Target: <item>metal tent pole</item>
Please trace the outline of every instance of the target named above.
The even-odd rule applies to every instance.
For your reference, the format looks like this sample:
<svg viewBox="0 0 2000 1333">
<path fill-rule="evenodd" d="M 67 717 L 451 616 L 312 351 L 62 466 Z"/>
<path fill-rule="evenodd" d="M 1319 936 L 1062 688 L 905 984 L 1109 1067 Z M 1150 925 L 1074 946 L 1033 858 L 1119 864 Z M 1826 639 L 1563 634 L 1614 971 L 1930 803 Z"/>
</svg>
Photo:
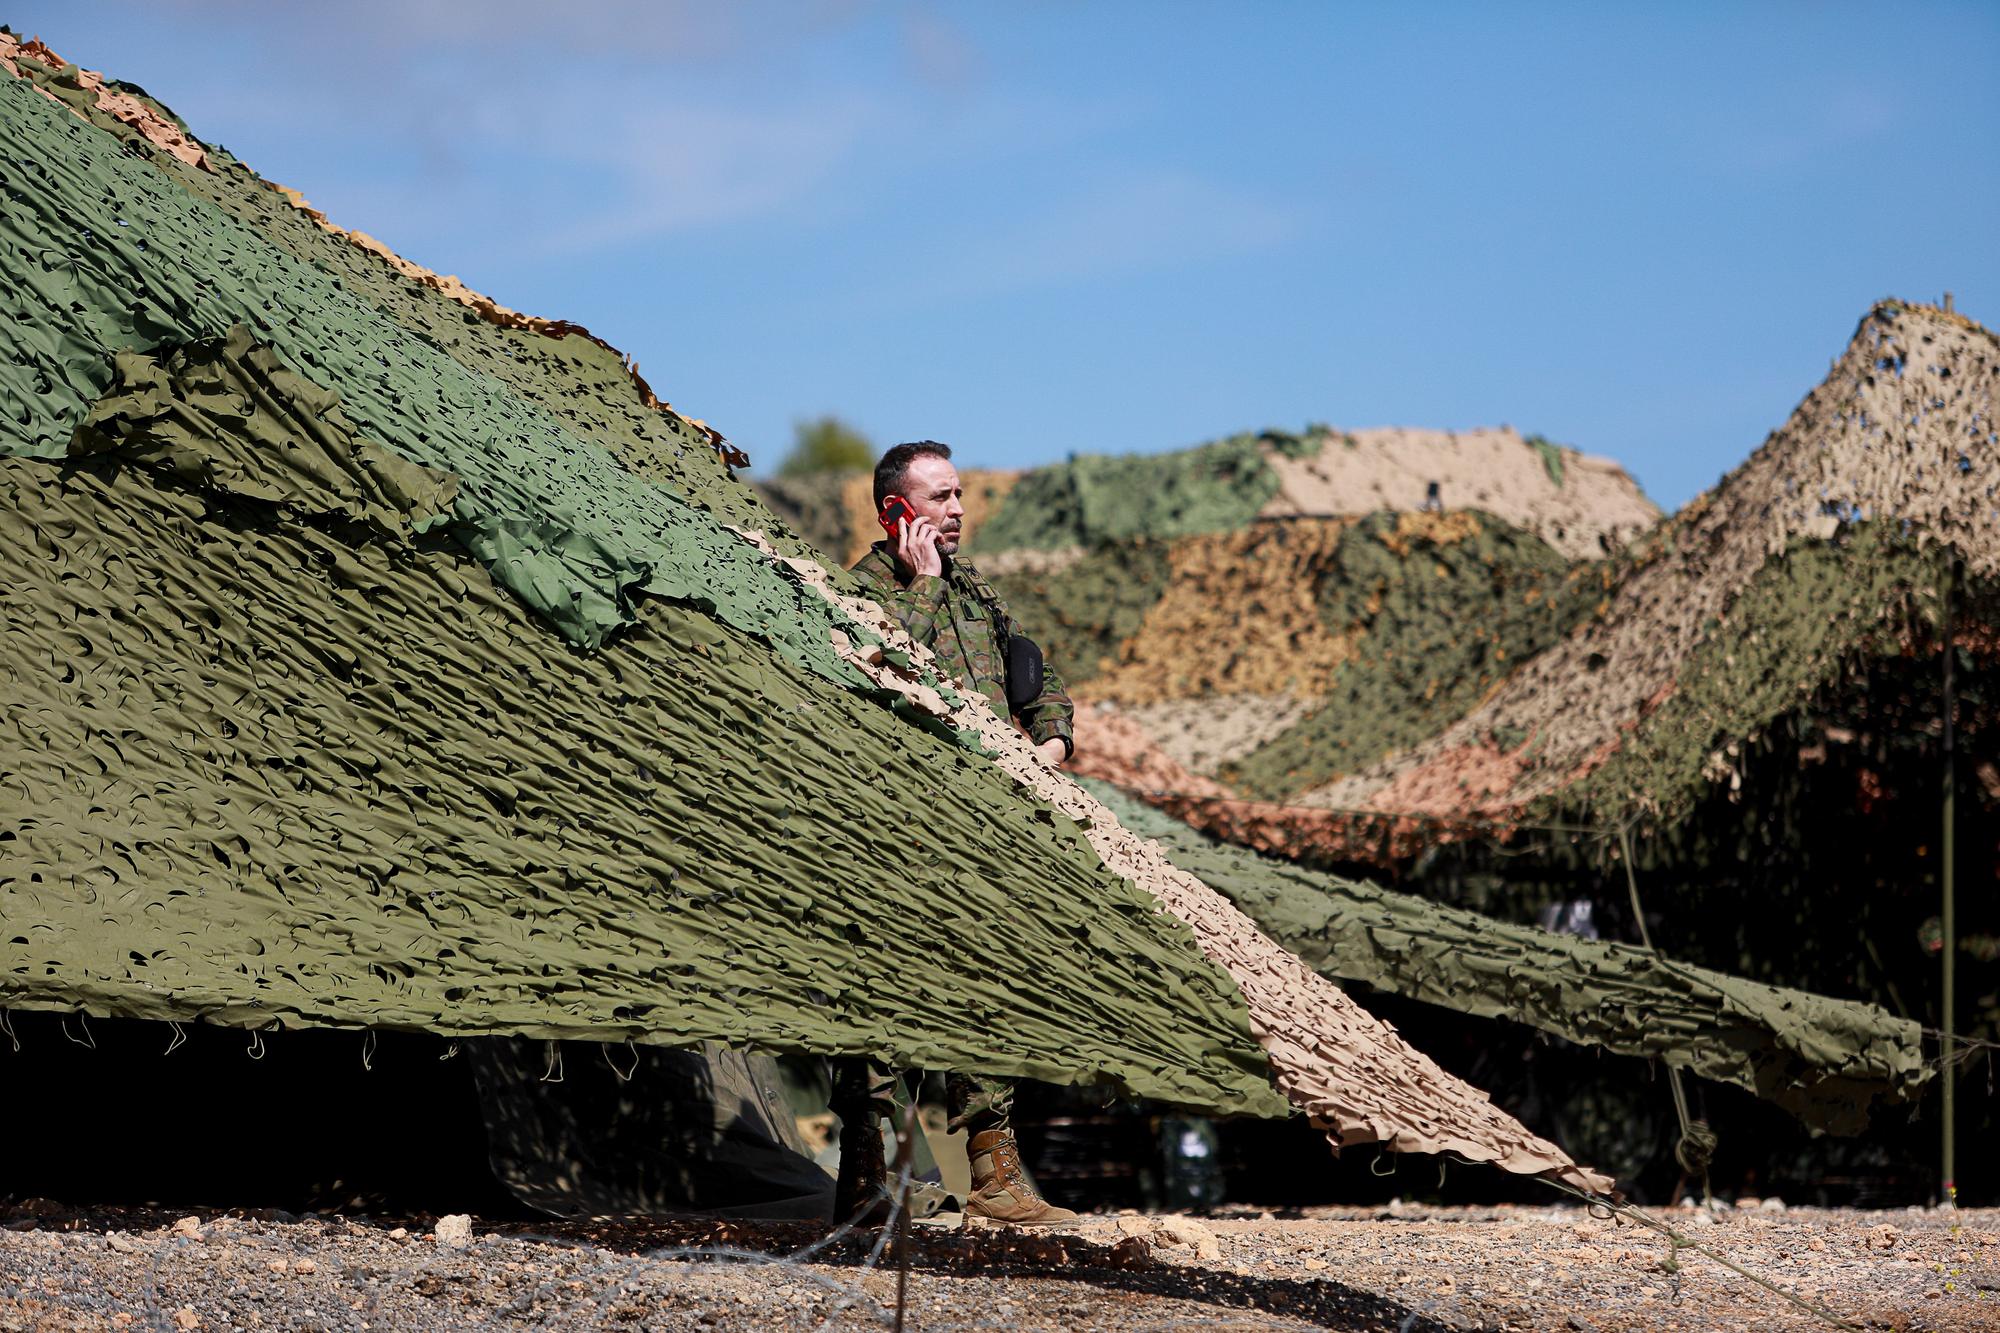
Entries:
<svg viewBox="0 0 2000 1333">
<path fill-rule="evenodd" d="M 1944 1203 L 1956 1204 L 1956 1088 L 1952 1058 L 1954 1051 L 1956 970 L 1955 851 L 1955 783 L 1953 599 L 1957 560 L 1954 556 L 1947 561 L 1943 597 L 1943 768 L 1941 862 L 1942 1009 L 1940 1047 L 1942 1090 L 1942 1187 Z"/>
</svg>

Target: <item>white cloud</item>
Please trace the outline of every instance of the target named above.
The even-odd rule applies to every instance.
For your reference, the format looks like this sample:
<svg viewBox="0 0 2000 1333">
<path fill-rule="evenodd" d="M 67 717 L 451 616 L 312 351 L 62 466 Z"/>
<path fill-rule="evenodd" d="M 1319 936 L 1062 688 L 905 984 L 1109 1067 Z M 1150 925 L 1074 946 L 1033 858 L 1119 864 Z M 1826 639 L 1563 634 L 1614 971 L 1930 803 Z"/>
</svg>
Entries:
<svg viewBox="0 0 2000 1333">
<path fill-rule="evenodd" d="M 1117 277 L 1280 246 L 1302 235 L 1310 219 L 1305 209 L 1183 171 L 1127 171 L 1062 199 L 1051 199 L 1000 226 L 941 239 L 922 263 L 879 287 L 902 302 L 929 303 L 966 299 L 1077 280 Z"/>
<path fill-rule="evenodd" d="M 697 226 L 708 226 L 789 208 L 835 177 L 853 157 L 871 128 L 888 120 L 885 110 L 860 97 L 787 109 L 728 110 L 710 106 L 634 107 L 606 122 L 597 120 L 570 146 L 545 144 L 544 153 L 563 153 L 570 163 L 601 171 L 608 187 L 602 195 L 576 202 L 574 221 L 540 237 L 545 248 L 567 251 L 586 250 Z"/>
</svg>

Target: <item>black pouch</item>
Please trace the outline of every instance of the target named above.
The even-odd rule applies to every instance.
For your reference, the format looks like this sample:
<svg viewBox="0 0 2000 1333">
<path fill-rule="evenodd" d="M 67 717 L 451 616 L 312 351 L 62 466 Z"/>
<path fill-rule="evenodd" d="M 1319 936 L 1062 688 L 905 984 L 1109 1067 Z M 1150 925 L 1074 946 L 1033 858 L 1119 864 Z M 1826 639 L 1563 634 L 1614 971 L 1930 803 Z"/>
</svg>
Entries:
<svg viewBox="0 0 2000 1333">
<path fill-rule="evenodd" d="M 1011 710 L 1018 711 L 1041 696 L 1044 684 L 1044 661 L 1042 652 L 1037 644 L 1023 635 L 1008 636 L 1006 651 L 1006 694 Z"/>
</svg>

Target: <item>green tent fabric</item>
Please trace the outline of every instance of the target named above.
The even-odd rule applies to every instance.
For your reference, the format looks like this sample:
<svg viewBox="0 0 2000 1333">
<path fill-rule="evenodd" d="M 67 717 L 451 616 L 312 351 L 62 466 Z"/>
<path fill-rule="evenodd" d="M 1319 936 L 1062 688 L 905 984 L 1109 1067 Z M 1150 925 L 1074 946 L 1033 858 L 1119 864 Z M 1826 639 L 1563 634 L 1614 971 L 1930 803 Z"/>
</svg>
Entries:
<svg viewBox="0 0 2000 1333">
<path fill-rule="evenodd" d="M 756 520 L 755 503 L 660 452 L 611 449 L 608 427 L 491 366 L 488 333 L 456 343 L 418 305 L 388 306 L 268 235 L 176 175 L 13 78 L 0 76 L 7 206 L 0 223 L 0 563 L 9 587 L 1 649 L 0 1005 L 263 1027 L 324 1025 L 685 1045 L 702 1041 L 1108 1085 L 1212 1111 L 1284 1115 L 1238 988 L 1149 895 L 1107 870 L 1080 831 L 948 731 L 918 724 L 836 654 L 835 632 L 865 643 L 867 630 L 719 520 Z M 1005 912 L 1008 949 L 989 950 L 981 923 Z"/>
<path fill-rule="evenodd" d="M 1819 1129 L 1859 1133 L 1874 1101 L 1912 1098 L 1928 1078 L 1918 1025 L 1869 1005 L 1761 984 L 1661 957 L 1643 949 L 1517 925 L 1324 873 L 1215 841 L 1101 782 L 1086 780 L 1085 785 L 1128 826 L 1165 845 L 1173 861 L 1223 893 L 1266 931 L 1324 974 L 1471 1014 L 1508 1019 L 1621 1054 L 1644 1056 L 1758 1093 Z"/>
<path fill-rule="evenodd" d="M 0 989 L 5 1004 L 236 1024 L 329 1024 L 661 1042 L 698 1038 L 1066 1080 L 1106 1078 L 1169 1100 L 1277 1111 L 1235 987 L 1144 894 L 1105 871 L 1071 824 L 1027 800 L 987 763 L 692 609 L 653 603 L 614 657 L 571 652 L 446 542 L 346 544 L 317 526 L 107 459 L 66 468 L 18 458 L 0 464 L 8 606 L 0 669 L 9 701 L 0 738 L 7 912 Z M 978 948 L 977 920 L 1003 902 L 1034 902 L 1005 957 Z M 1110 992 L 1096 980 L 1109 969 L 1131 980 Z"/>
</svg>

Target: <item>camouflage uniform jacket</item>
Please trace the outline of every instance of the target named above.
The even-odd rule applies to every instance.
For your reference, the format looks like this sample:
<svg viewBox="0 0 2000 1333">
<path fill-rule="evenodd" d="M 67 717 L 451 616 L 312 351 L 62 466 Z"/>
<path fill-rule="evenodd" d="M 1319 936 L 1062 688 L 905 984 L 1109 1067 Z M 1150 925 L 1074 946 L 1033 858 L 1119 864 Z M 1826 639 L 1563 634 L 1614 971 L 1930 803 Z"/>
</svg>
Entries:
<svg viewBox="0 0 2000 1333">
<path fill-rule="evenodd" d="M 877 542 L 852 568 L 883 607 L 918 642 L 931 650 L 943 672 L 986 697 L 998 716 L 1010 715 L 1006 694 L 1004 636 L 1026 633 L 1007 613 L 1005 604 L 968 562 L 948 556 L 944 575 L 920 575 L 903 586 L 888 542 Z M 1036 744 L 1059 737 L 1073 753 L 1073 706 L 1053 665 L 1045 662 L 1043 691 L 1014 715 Z"/>
</svg>

